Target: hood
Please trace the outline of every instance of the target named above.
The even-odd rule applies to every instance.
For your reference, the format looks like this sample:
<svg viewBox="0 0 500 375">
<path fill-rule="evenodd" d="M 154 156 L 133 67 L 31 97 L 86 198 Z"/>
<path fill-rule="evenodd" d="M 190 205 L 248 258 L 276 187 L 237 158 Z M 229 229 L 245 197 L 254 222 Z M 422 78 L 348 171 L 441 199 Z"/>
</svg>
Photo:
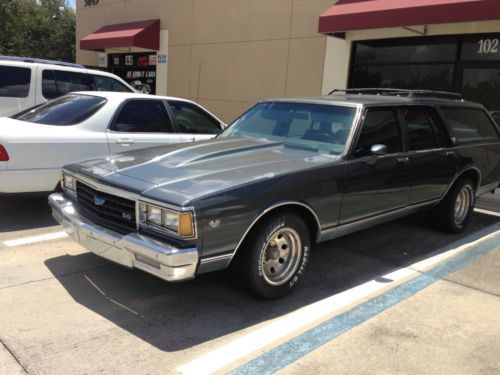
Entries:
<svg viewBox="0 0 500 375">
<path fill-rule="evenodd" d="M 75 165 L 77 171 L 111 184 L 125 179 L 133 185 L 126 188 L 135 191 L 142 190 L 141 195 L 153 199 L 181 206 L 189 203 L 198 198 L 264 179 L 268 179 L 285 174 L 313 168 L 339 160 L 338 156 L 318 154 L 312 151 L 285 146 L 281 143 L 259 139 L 245 138 L 219 138 L 206 141 L 140 150 L 115 155 L 106 159 L 93 160 Z"/>
</svg>

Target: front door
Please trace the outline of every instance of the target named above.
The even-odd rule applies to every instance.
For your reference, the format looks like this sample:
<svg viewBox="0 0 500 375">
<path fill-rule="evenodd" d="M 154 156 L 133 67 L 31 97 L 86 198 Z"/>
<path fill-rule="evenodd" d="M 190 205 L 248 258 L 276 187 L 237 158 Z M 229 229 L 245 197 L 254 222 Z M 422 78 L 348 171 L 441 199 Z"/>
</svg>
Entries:
<svg viewBox="0 0 500 375">
<path fill-rule="evenodd" d="M 397 110 L 390 108 L 383 108 L 379 109 L 370 109 L 365 113 L 365 117 L 361 132 L 346 162 L 341 215 L 341 225 L 401 208 L 407 205 L 410 192 L 410 176 L 409 159 L 403 147 L 401 127 L 397 120 Z M 371 151 L 372 145 L 383 145 L 387 147 L 387 153 L 383 155 L 374 155 Z"/>
</svg>

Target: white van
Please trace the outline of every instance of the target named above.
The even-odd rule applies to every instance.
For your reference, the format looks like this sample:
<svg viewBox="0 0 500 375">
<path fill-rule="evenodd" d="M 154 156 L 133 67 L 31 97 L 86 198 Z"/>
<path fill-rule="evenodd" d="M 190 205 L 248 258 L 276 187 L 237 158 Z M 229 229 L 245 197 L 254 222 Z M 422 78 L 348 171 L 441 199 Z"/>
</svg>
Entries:
<svg viewBox="0 0 500 375">
<path fill-rule="evenodd" d="M 63 95 L 69 92 L 78 91 L 100 91 L 137 92 L 117 75 L 97 70 L 86 69 L 83 65 L 46 60 L 20 57 L 0 56 L 0 117 L 14 114 L 23 110 Z"/>
</svg>

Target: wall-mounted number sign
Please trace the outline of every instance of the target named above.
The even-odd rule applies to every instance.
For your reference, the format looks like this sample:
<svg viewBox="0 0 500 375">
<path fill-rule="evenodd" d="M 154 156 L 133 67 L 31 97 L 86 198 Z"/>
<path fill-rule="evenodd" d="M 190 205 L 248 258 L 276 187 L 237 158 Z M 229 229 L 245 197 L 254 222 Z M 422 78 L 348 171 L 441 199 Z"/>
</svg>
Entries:
<svg viewBox="0 0 500 375">
<path fill-rule="evenodd" d="M 499 52 L 499 46 L 500 40 L 498 39 L 482 39 L 478 41 L 478 53 L 481 54 L 495 54 Z"/>
<path fill-rule="evenodd" d="M 99 1 L 100 0 L 84 0 L 84 6 L 87 7 L 98 5 Z"/>
</svg>

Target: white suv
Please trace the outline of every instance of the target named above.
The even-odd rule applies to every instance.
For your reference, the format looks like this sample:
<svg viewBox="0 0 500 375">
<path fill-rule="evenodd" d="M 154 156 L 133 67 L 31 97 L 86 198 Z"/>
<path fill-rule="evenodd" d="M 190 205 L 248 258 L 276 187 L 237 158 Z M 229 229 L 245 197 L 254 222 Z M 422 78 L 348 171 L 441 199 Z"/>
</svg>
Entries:
<svg viewBox="0 0 500 375">
<path fill-rule="evenodd" d="M 82 65 L 39 59 L 16 57 L 0 56 L 0 116 L 9 116 L 23 110 L 63 95 L 69 92 L 78 91 L 101 91 L 136 92 L 133 88 L 120 78 L 113 74 L 97 70 L 87 69 Z"/>
</svg>

